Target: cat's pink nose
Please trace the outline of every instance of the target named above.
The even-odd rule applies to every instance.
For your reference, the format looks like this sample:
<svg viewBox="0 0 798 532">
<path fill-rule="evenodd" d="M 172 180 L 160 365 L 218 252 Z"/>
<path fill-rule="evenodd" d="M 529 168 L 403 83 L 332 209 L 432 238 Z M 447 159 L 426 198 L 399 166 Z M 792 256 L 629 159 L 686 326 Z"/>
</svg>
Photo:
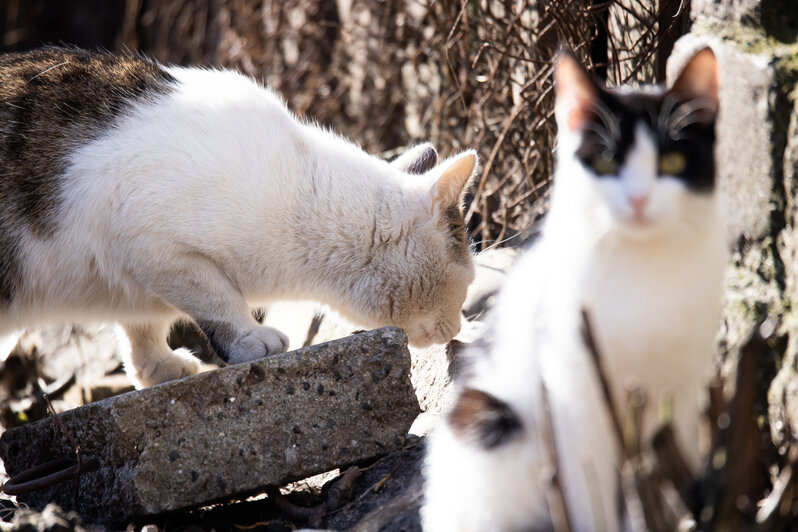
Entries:
<svg viewBox="0 0 798 532">
<path fill-rule="evenodd" d="M 648 196 L 642 195 L 644 196 L 633 196 L 629 197 L 629 201 L 635 212 L 638 215 L 642 214 L 649 200 Z"/>
</svg>

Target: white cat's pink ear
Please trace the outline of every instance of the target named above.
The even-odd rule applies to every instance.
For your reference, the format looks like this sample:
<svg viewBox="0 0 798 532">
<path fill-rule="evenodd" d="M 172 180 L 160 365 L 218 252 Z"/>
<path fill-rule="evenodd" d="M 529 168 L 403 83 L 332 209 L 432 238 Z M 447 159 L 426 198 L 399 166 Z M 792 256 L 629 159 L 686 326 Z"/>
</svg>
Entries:
<svg viewBox="0 0 798 532">
<path fill-rule="evenodd" d="M 393 167 L 403 172 L 411 174 L 423 174 L 435 167 L 438 160 L 438 156 L 437 152 L 431 143 L 423 143 L 412 147 L 399 156 L 390 163 Z"/>
<path fill-rule="evenodd" d="M 695 53 L 683 69 L 669 91 L 686 100 L 695 100 L 698 107 L 695 111 L 695 116 L 705 122 L 713 120 L 719 106 L 718 96 L 719 92 L 719 77 L 717 61 L 715 54 L 709 47 L 705 47 Z"/>
<path fill-rule="evenodd" d="M 470 185 L 475 175 L 478 163 L 478 157 L 476 151 L 468 150 L 443 161 L 435 170 L 437 177 L 432 187 L 432 197 L 435 202 L 446 206 L 457 203 L 465 189 Z"/>
<path fill-rule="evenodd" d="M 589 118 L 597 100 L 598 94 L 597 86 L 590 75 L 570 51 L 564 50 L 557 55 L 554 70 L 555 105 L 555 115 L 559 128 L 574 131 L 580 130 L 585 124 Z"/>
</svg>

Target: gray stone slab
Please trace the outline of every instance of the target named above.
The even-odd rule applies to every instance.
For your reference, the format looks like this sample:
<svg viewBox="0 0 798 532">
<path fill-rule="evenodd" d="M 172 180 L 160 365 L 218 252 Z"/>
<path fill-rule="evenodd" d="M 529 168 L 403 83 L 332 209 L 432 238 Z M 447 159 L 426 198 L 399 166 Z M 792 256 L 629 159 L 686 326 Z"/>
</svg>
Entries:
<svg viewBox="0 0 798 532">
<path fill-rule="evenodd" d="M 130 517 L 156 514 L 259 491 L 267 485 L 280 485 L 332 469 L 378 456 L 400 448 L 419 407 L 409 376 L 411 362 L 403 331 L 387 327 L 250 363 L 233 366 L 100 401 L 62 414 L 61 419 L 81 445 L 84 455 L 100 459 L 100 469 L 80 477 L 77 509 L 85 521 L 123 527 Z M 68 441 L 49 419 L 5 432 L 0 439 L 0 456 L 11 476 L 31 466 L 72 452 Z M 52 500 L 66 509 L 73 509 L 74 480 L 18 499 L 37 508 Z"/>
<path fill-rule="evenodd" d="M 668 65 L 668 79 L 672 82 L 698 47 L 711 45 L 718 59 L 720 74 L 720 110 L 716 129 L 717 135 L 716 155 L 718 187 L 727 217 L 728 236 L 731 242 L 741 235 L 748 239 L 760 239 L 768 234 L 773 201 L 772 192 L 778 171 L 774 164 L 774 126 L 770 118 L 772 112 L 771 93 L 776 82 L 771 53 L 750 53 L 742 51 L 736 42 L 718 39 L 712 32 L 714 28 L 697 25 L 693 32 L 681 38 L 676 44 Z"/>
</svg>

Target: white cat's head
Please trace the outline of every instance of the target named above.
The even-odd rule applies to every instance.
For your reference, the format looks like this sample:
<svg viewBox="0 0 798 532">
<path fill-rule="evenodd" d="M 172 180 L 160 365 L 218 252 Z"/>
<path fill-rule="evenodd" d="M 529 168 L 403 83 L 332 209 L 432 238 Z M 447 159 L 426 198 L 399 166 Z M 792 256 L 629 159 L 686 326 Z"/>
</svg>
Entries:
<svg viewBox="0 0 798 532">
<path fill-rule="evenodd" d="M 718 107 L 718 76 L 716 59 L 710 48 L 703 48 L 692 57 L 671 88 L 663 91 L 654 89 L 610 91 L 598 85 L 570 53 L 561 53 L 555 68 L 556 116 L 558 127 L 558 167 L 556 187 L 564 188 L 581 200 L 575 208 L 585 211 L 598 232 L 612 232 L 638 239 L 649 238 L 679 229 L 689 230 L 713 213 L 715 121 Z"/>
<path fill-rule="evenodd" d="M 365 300 L 370 302 L 371 308 L 364 310 L 374 318 L 374 325 L 394 325 L 404 328 L 411 345 L 418 347 L 447 342 L 459 332 L 462 308 L 468 287 L 474 278 L 474 267 L 463 219 L 463 195 L 474 176 L 478 162 L 476 151 L 466 151 L 435 165 L 437 156 L 430 145 L 422 145 L 393 163 L 393 167 L 402 172 L 401 180 L 405 191 L 400 197 L 386 197 L 377 225 L 370 279 L 362 286 Z"/>
</svg>

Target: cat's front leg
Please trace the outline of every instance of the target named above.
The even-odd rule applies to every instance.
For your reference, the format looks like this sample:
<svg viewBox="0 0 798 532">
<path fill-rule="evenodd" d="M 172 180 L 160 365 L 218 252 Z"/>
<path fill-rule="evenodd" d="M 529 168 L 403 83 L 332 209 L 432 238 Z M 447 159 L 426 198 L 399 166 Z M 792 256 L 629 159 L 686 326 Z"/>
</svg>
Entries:
<svg viewBox="0 0 798 532">
<path fill-rule="evenodd" d="M 150 272 L 148 278 L 142 282 L 151 291 L 156 293 L 168 303 L 191 317 L 206 335 L 217 354 L 227 363 L 236 364 L 258 359 L 285 351 L 288 346 L 288 337 L 276 329 L 259 324 L 253 317 L 252 313 L 236 283 L 232 281 L 230 275 L 217 266 L 216 262 L 194 252 L 181 260 L 173 256 L 169 270 L 154 274 Z M 180 272 L 180 276 L 175 276 L 175 271 Z"/>
</svg>

